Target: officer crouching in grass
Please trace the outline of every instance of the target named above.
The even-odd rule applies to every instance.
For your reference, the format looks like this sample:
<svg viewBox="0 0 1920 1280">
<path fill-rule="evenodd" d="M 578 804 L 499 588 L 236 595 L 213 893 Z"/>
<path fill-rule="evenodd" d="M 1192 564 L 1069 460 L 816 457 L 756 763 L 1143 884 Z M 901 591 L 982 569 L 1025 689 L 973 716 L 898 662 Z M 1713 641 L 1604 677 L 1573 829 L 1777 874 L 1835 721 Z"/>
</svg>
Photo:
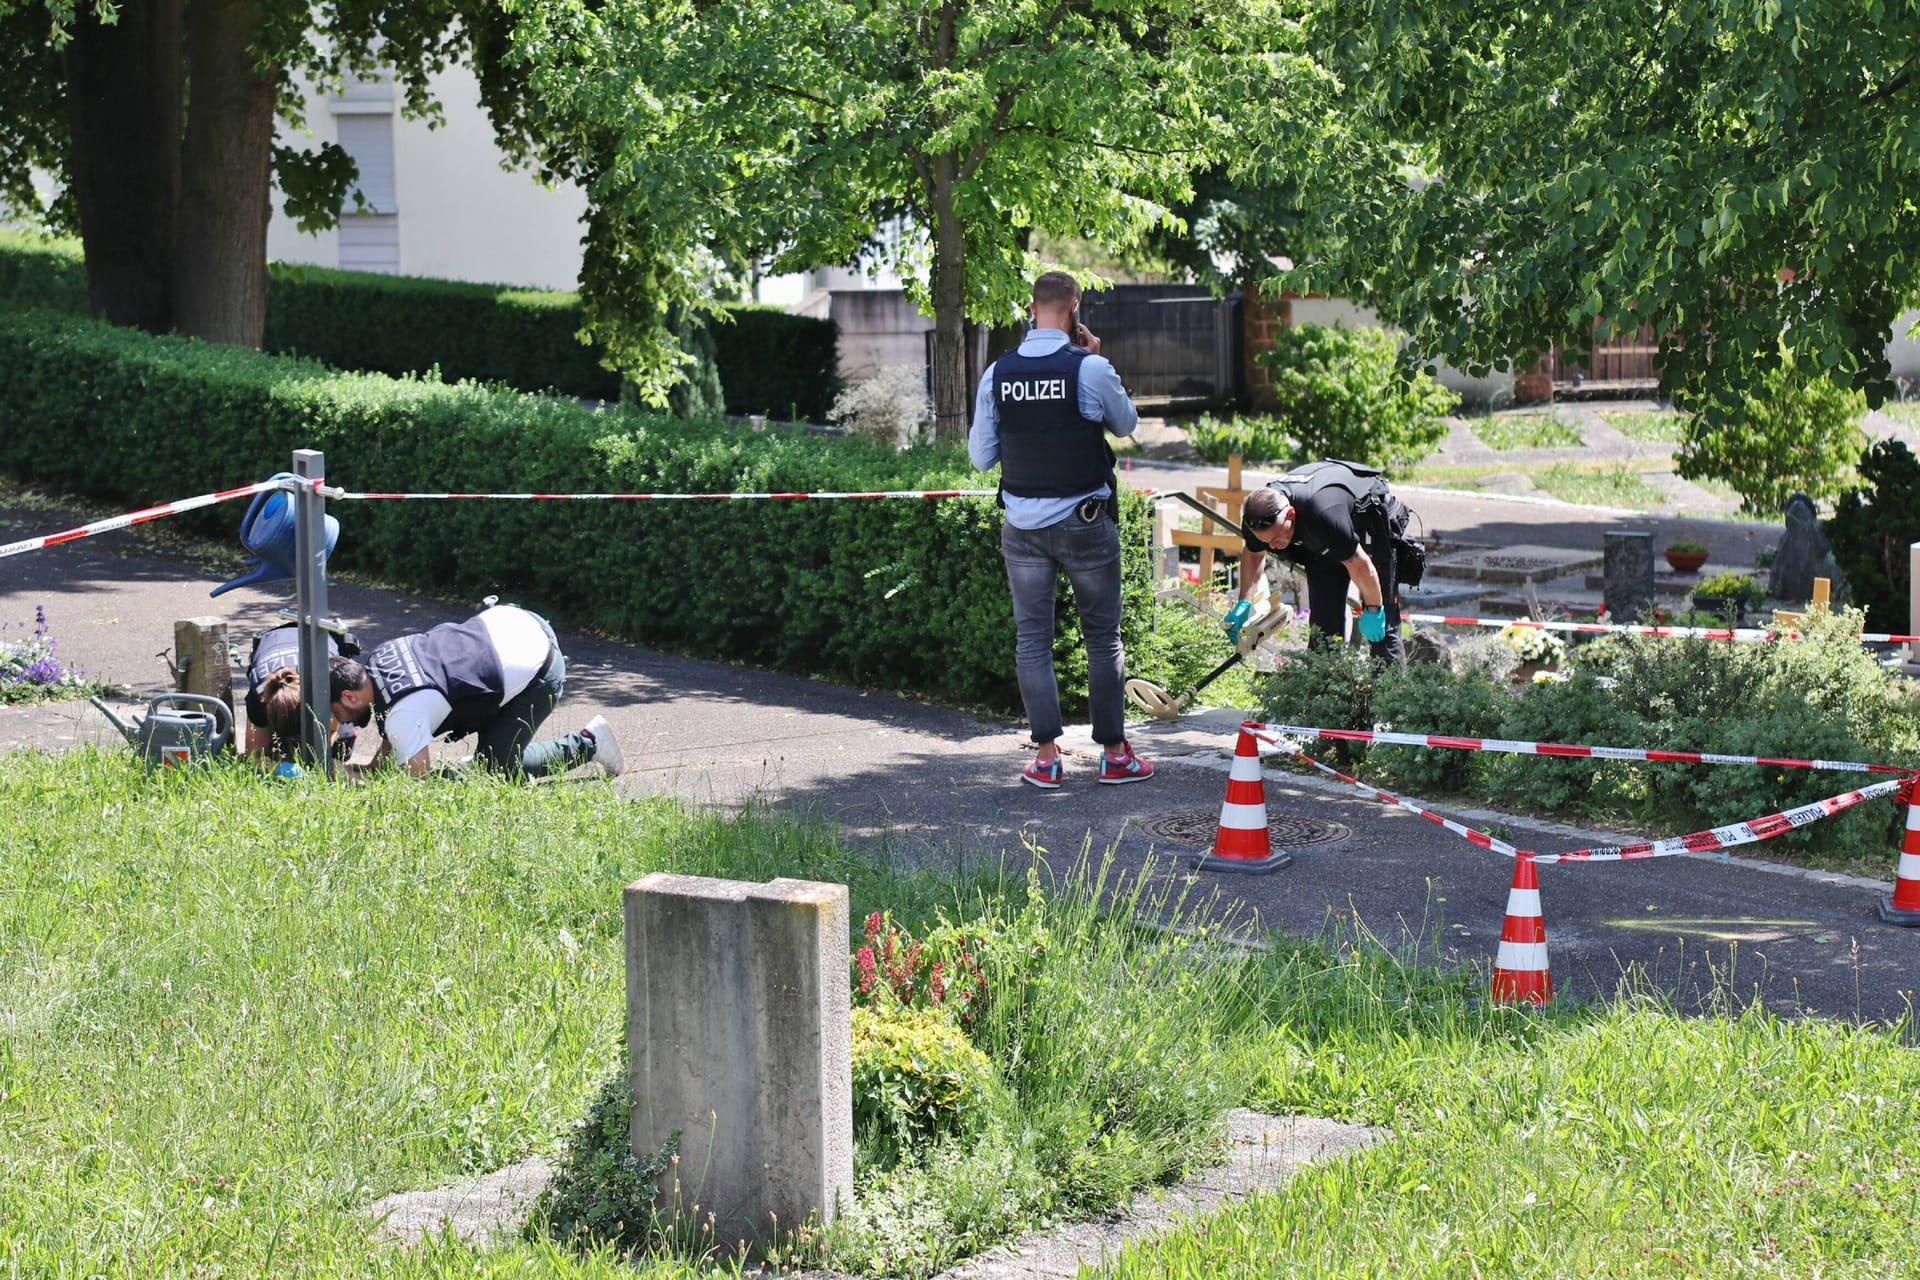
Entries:
<svg viewBox="0 0 1920 1280">
<path fill-rule="evenodd" d="M 1104 434 L 1131 435 L 1138 414 L 1095 335 L 1078 322 L 1079 286 L 1066 272 L 1048 272 L 1035 279 L 1029 310 L 1032 326 L 1017 351 L 999 358 L 981 377 L 969 439 L 969 456 L 978 470 L 1000 465 L 999 501 L 1005 512 L 1001 539 L 1016 623 L 1016 673 L 1037 753 L 1021 780 L 1042 789 L 1058 789 L 1064 777 L 1058 741 L 1063 729 L 1053 657 L 1056 583 L 1063 570 L 1072 583 L 1087 653 L 1093 738 L 1105 748 L 1098 783 L 1121 784 L 1147 780 L 1155 769 L 1132 751 L 1124 732 L 1124 657 L 1121 644 L 1121 566 L 1113 454 Z"/>
<path fill-rule="evenodd" d="M 382 739 L 370 768 L 397 759 L 417 778 L 430 770 L 429 745 L 436 736 L 477 735 L 476 762 L 507 774 L 530 779 L 562 773 L 581 764 L 596 763 L 608 776 L 620 773 L 622 755 L 605 718 L 596 714 L 582 730 L 556 739 L 535 741 L 533 735 L 563 695 L 566 663 L 550 625 L 541 616 L 514 606 L 494 606 L 464 622 L 442 624 L 420 634 L 400 637 L 372 648 L 363 663 L 339 657 L 330 661 L 332 715 L 341 723 L 363 726 L 376 719 Z"/>
<path fill-rule="evenodd" d="M 1358 589 L 1362 608 L 1357 625 L 1376 658 L 1400 662 L 1402 655 L 1397 585 L 1417 585 L 1424 567 L 1424 550 L 1404 536 L 1410 512 L 1390 490 L 1386 476 L 1362 463 L 1330 460 L 1308 464 L 1275 479 L 1248 496 L 1241 511 L 1246 546 L 1240 561 L 1239 596 L 1225 618 L 1227 633 L 1235 642 L 1252 609 L 1250 598 L 1269 551 L 1303 569 L 1307 579 L 1311 627 L 1322 638 L 1343 641 L 1349 584 Z"/>
</svg>

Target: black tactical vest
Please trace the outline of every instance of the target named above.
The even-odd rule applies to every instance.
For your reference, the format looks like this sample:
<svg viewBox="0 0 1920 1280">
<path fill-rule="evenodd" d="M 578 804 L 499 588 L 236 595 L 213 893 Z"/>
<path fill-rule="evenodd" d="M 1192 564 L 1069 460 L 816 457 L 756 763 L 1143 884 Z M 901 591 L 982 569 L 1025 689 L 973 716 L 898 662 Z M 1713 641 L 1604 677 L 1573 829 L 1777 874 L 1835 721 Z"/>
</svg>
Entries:
<svg viewBox="0 0 1920 1280">
<path fill-rule="evenodd" d="M 423 689 L 434 689 L 449 701 L 452 710 L 437 732 L 455 737 L 473 732 L 492 721 L 504 703 L 505 683 L 501 663 L 484 623 L 476 617 L 465 622 L 441 624 L 422 634 L 407 636 L 375 646 L 364 662 L 372 682 L 375 712 L 382 718 L 404 696 Z"/>
<path fill-rule="evenodd" d="M 1349 494 L 1356 517 L 1385 508 L 1390 492 L 1387 479 L 1380 471 L 1361 463 L 1330 459 L 1305 465 L 1267 482 L 1266 486 L 1279 492 L 1296 511 L 1305 509 L 1307 503 L 1327 489 L 1337 487 Z M 1293 550 L 1319 556 L 1331 550 L 1321 545 L 1311 530 L 1296 521 Z M 1249 540 L 1248 549 L 1255 549 L 1255 543 Z"/>
<path fill-rule="evenodd" d="M 256 637 L 249 663 L 249 689 L 257 691 L 273 673 L 279 670 L 297 668 L 299 659 L 299 637 L 297 624 L 287 624 L 272 629 Z M 329 659 L 338 655 L 338 644 L 330 633 L 326 640 Z"/>
<path fill-rule="evenodd" d="M 1082 416 L 1079 406 L 1079 371 L 1089 351 L 1068 345 L 1042 356 L 1022 356 L 1016 352 L 1000 357 L 994 365 L 992 393 L 998 424 L 1002 492 L 1022 497 L 1063 498 L 1087 494 L 1112 483 L 1113 455 L 1100 422 Z"/>
</svg>

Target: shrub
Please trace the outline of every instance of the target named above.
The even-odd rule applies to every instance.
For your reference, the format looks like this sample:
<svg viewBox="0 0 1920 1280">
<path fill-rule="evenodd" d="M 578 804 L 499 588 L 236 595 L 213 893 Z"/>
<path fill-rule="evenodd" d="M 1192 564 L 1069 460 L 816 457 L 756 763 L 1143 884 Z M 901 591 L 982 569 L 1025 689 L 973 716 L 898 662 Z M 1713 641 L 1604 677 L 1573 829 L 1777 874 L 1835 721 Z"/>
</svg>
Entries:
<svg viewBox="0 0 1920 1280">
<path fill-rule="evenodd" d="M 902 452 L 795 431 L 753 432 L 620 410 L 590 411 L 566 402 L 481 387 L 333 373 L 315 364 L 39 313 L 0 313 L 0 403 L 36 431 L 0 433 L 0 469 L 85 494 L 140 504 L 222 488 L 281 469 L 296 446 L 327 450 L 329 480 L 350 490 L 505 492 L 721 492 L 961 488 L 981 483 L 958 450 L 928 447 Z M 462 599 L 517 598 L 558 620 L 630 640 L 1005 710 L 1020 706 L 1012 661 L 1013 623 L 991 498 L 914 502 L 726 503 L 342 503 L 337 568 Z M 1121 495 L 1125 644 L 1148 656 L 1133 674 L 1161 679 L 1140 636 L 1153 622 L 1147 500 L 1130 491 Z M 1061 608 L 1055 646 L 1069 715 L 1085 704 L 1086 667 L 1076 611 Z M 217 508 L 176 517 L 191 528 L 230 537 L 239 512 Z M 169 491 L 153 491 L 155 448 L 165 446 Z"/>
<path fill-rule="evenodd" d="M 1299 453 L 1284 423 L 1270 416 L 1241 415 L 1222 422 L 1207 414 L 1186 425 L 1185 432 L 1190 444 L 1208 463 L 1223 464 L 1236 453 L 1250 464 L 1291 461 Z"/>
<path fill-rule="evenodd" d="M 526 1228 L 528 1238 L 548 1237 L 584 1250 L 607 1244 L 627 1253 L 639 1252 L 655 1240 L 660 1223 L 655 1203 L 661 1181 L 675 1163 L 679 1135 L 676 1131 L 658 1153 L 642 1163 L 632 1151 L 630 1127 L 630 1083 L 624 1070 L 604 1084 L 583 1122 L 575 1128 L 550 1180 L 535 1203 Z"/>
<path fill-rule="evenodd" d="M 1850 600 L 1865 610 L 1867 623 L 1876 630 L 1904 633 L 1909 624 L 1910 544 L 1920 540 L 1920 464 L 1904 442 L 1897 440 L 1876 441 L 1859 460 L 1860 485 L 1839 495 L 1832 516 L 1823 526 L 1837 563 L 1845 576 Z"/>
<path fill-rule="evenodd" d="M 1372 713 L 1380 728 L 1412 733 L 1433 733 L 1477 737 L 1493 736 L 1499 731 L 1504 701 L 1512 696 L 1481 675 L 1455 676 L 1445 668 L 1425 663 L 1383 669 L 1373 693 Z M 1374 746 L 1368 763 L 1412 790 L 1468 792 L 1483 770 L 1486 757 L 1482 753 L 1420 747 Z"/>
<path fill-rule="evenodd" d="M 1300 724 L 1326 728 L 1367 729 L 1373 726 L 1372 699 L 1379 668 L 1359 650 L 1343 646 L 1316 646 L 1289 655 L 1281 667 L 1256 685 L 1263 714 L 1270 722 Z M 1335 760 L 1350 765 L 1366 758 L 1365 745 L 1336 740 L 1329 744 Z"/>
<path fill-rule="evenodd" d="M 889 1002 L 905 1007 L 948 1010 L 963 1028 L 974 1024 L 987 1000 L 989 988 L 983 966 L 985 941 L 945 925 L 925 942 L 915 940 L 880 911 L 873 911 L 865 922 L 865 943 L 855 951 L 853 1001 L 859 1005 L 876 1005 Z"/>
<path fill-rule="evenodd" d="M 1385 329 L 1303 324 L 1282 329 L 1273 348 L 1256 357 L 1271 372 L 1282 421 L 1304 457 L 1331 457 L 1362 461 L 1400 474 L 1426 456 L 1445 438 L 1448 428 L 1443 416 L 1457 407 L 1459 397 L 1424 371 L 1410 376 L 1397 363 L 1398 340 Z"/>
<path fill-rule="evenodd" d="M 1532 685 L 1524 694 L 1507 698 L 1497 736 L 1510 739 L 1604 745 L 1634 745 L 1638 724 L 1590 671 L 1576 669 L 1566 681 Z M 1546 814 L 1567 814 L 1608 810 L 1626 790 L 1633 774 L 1625 762 L 1511 754 L 1491 755 L 1486 771 L 1492 793 Z"/>
<path fill-rule="evenodd" d="M 1800 369 L 1789 358 L 1765 376 L 1762 392 L 1745 400 L 1743 418 L 1715 426 L 1699 415 L 1689 422 L 1686 439 L 1676 456 L 1678 474 L 1688 479 L 1710 479 L 1724 482 L 1740 495 L 1744 513 L 1769 517 L 1777 516 L 1795 491 L 1818 499 L 1836 496 L 1866 441 L 1858 423 L 1865 410 L 1864 397 L 1819 372 Z"/>
<path fill-rule="evenodd" d="M 890 366 L 870 378 L 847 387 L 835 399 L 828 416 L 830 421 L 869 441 L 903 449 L 920 441 L 933 417 L 933 408 L 922 370 L 916 366 Z"/>
<path fill-rule="evenodd" d="M 852 1084 L 855 1133 L 879 1152 L 882 1165 L 896 1164 L 901 1154 L 938 1137 L 962 1133 L 969 1123 L 983 1119 L 999 1083 L 992 1065 L 947 1016 L 934 1009 L 909 1007 L 887 999 L 855 1008 L 852 1014 Z"/>
</svg>

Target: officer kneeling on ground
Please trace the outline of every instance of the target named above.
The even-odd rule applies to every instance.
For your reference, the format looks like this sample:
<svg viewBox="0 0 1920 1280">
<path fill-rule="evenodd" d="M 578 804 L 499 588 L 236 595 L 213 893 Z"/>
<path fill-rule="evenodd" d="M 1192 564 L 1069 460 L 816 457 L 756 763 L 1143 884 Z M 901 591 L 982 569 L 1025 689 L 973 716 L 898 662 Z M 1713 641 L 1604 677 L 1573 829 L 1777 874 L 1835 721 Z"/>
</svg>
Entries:
<svg viewBox="0 0 1920 1280">
<path fill-rule="evenodd" d="M 1409 514 L 1379 471 L 1358 463 L 1329 460 L 1306 465 L 1275 479 L 1248 496 L 1241 512 L 1246 544 L 1240 561 L 1239 598 L 1226 615 L 1227 632 L 1235 640 L 1251 613 L 1250 597 L 1270 551 L 1304 570 L 1312 626 L 1321 636 L 1343 641 L 1349 583 L 1358 590 L 1362 606 L 1358 626 L 1376 658 L 1399 661 L 1402 656 L 1398 584 L 1416 585 L 1424 565 L 1423 550 L 1403 537 Z"/>
<path fill-rule="evenodd" d="M 383 738 L 372 765 L 399 759 L 416 778 L 430 769 L 429 744 L 437 736 L 477 735 L 476 761 L 512 775 L 535 779 L 593 762 L 609 775 L 620 773 L 621 753 L 606 719 L 596 714 L 582 730 L 557 739 L 534 741 L 533 734 L 562 697 L 566 664 L 550 625 L 541 616 L 514 606 L 494 606 L 464 622 L 445 624 L 375 646 L 362 663 L 344 658 L 330 662 L 332 714 L 342 723 L 364 726 L 376 718 Z"/>
<path fill-rule="evenodd" d="M 250 657 L 244 707 L 247 719 L 245 747 L 248 757 L 263 762 L 270 756 L 283 761 L 293 758 L 299 743 L 302 694 L 298 671 L 299 633 L 296 623 L 273 628 L 256 637 Z M 340 760 L 352 756 L 357 726 L 335 722 L 334 756 Z M 362 649 L 350 634 L 339 639 L 327 634 L 328 659 L 358 657 Z"/>
</svg>

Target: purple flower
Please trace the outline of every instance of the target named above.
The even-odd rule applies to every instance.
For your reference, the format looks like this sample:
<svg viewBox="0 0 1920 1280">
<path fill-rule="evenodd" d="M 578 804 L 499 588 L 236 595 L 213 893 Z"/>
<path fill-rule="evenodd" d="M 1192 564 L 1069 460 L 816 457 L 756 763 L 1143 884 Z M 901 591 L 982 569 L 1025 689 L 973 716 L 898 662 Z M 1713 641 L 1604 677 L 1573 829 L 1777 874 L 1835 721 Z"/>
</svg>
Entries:
<svg viewBox="0 0 1920 1280">
<path fill-rule="evenodd" d="M 36 605 L 35 618 L 37 635 L 44 635 L 49 630 L 44 605 Z"/>
<path fill-rule="evenodd" d="M 29 664 L 24 670 L 21 677 L 23 682 L 44 685 L 56 684 L 60 681 L 61 675 L 58 663 L 49 655 Z"/>
</svg>

